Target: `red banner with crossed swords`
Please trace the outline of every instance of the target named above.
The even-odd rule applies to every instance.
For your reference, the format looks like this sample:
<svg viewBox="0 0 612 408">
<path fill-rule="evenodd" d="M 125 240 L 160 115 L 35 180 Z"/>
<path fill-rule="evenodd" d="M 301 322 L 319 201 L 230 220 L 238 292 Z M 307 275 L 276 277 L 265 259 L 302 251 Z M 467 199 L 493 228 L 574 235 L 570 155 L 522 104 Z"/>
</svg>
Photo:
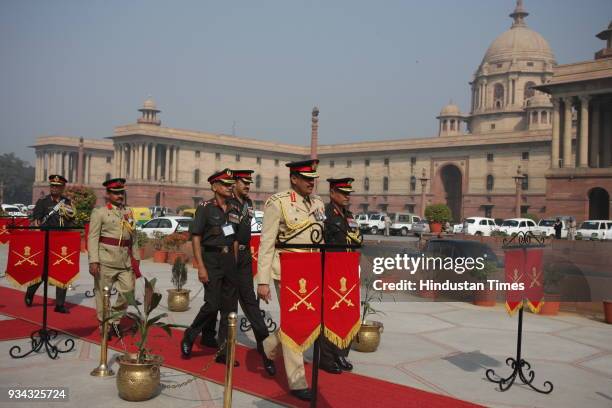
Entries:
<svg viewBox="0 0 612 408">
<path fill-rule="evenodd" d="M 254 278 L 257 274 L 258 253 L 259 249 L 261 235 L 259 234 L 253 234 L 251 235 L 250 244 L 250 248 L 252 259 L 252 275 Z"/>
<path fill-rule="evenodd" d="M 541 306 L 543 303 L 544 292 L 543 287 L 543 264 L 542 260 L 543 256 L 543 249 L 539 248 L 527 249 L 525 263 L 525 275 L 524 279 L 525 285 L 525 297 L 528 301 L 528 305 L 532 312 L 539 313 Z"/>
<path fill-rule="evenodd" d="M 36 230 L 12 230 L 10 234 L 9 251 L 7 262 L 6 273 L 9 280 L 18 286 L 29 286 L 42 280 L 44 253 L 44 232 Z"/>
<path fill-rule="evenodd" d="M 81 237 L 79 231 L 49 231 L 49 248 L 48 275 L 49 283 L 62 288 L 67 288 L 69 284 L 77 278 L 79 272 L 80 244 Z"/>
<path fill-rule="evenodd" d="M 360 316 L 360 293 L 359 264 L 360 254 L 356 252 L 327 252 L 325 260 L 324 287 L 324 336 L 341 349 L 348 347 L 353 338 L 359 330 L 361 321 Z"/>
<path fill-rule="evenodd" d="M 301 253 L 287 252 L 280 252 L 281 273 L 280 292 L 280 329 L 279 333 L 281 341 L 287 346 L 297 351 L 304 351 L 314 342 L 320 333 L 321 313 L 320 307 L 323 290 L 321 282 L 321 262 L 320 253 L 316 252 Z"/>
<path fill-rule="evenodd" d="M 10 238 L 11 231 L 8 226 L 15 226 L 28 227 L 30 223 L 28 218 L 20 217 L 0 217 L 0 245 L 9 242 Z"/>
<path fill-rule="evenodd" d="M 523 285 L 523 290 L 508 290 L 506 294 L 506 307 L 509 314 L 511 315 L 521 307 L 523 300 L 526 300 L 528 305 L 532 312 L 538 313 L 543 303 L 543 269 L 542 262 L 543 250 L 540 248 L 530 248 L 526 249 L 514 249 L 505 251 L 505 275 L 507 283 L 517 283 Z"/>
<path fill-rule="evenodd" d="M 506 283 L 517 284 L 524 284 L 524 275 L 525 253 L 524 249 L 514 249 L 505 251 L 505 279 Z M 506 308 L 508 313 L 512 315 L 522 307 L 522 303 L 524 291 L 518 290 L 508 290 L 506 293 Z"/>
</svg>

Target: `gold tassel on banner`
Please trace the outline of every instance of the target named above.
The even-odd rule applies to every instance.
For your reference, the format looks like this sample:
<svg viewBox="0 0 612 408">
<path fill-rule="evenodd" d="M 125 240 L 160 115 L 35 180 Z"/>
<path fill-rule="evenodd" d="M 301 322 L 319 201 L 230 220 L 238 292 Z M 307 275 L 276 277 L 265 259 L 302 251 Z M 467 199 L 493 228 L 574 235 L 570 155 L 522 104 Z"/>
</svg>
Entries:
<svg viewBox="0 0 612 408">
<path fill-rule="evenodd" d="M 108 367 L 107 360 L 108 342 L 109 320 L 108 322 L 110 305 L 110 288 L 106 285 L 103 289 L 104 294 L 103 307 L 103 317 L 102 334 L 99 366 L 93 370 L 90 374 L 97 377 L 104 377 L 113 376 L 114 372 Z"/>
<path fill-rule="evenodd" d="M 293 350 L 297 352 L 302 353 L 308 349 L 316 340 L 321 332 L 320 325 L 317 326 L 317 327 L 301 345 L 299 345 L 290 337 L 282 331 L 282 327 L 278 332 L 278 335 L 281 343 Z"/>
<path fill-rule="evenodd" d="M 229 408 L 232 406 L 232 378 L 235 356 L 235 348 L 237 329 L 237 315 L 235 312 L 231 312 L 228 317 L 228 336 L 226 346 L 226 361 L 225 384 L 223 408 Z"/>
<path fill-rule="evenodd" d="M 351 343 L 353 339 L 359 331 L 361 324 L 361 318 L 358 321 L 348 333 L 345 338 L 342 338 L 332 331 L 326 326 L 324 330 L 324 335 L 330 342 L 336 346 L 341 349 L 347 348 Z"/>
</svg>

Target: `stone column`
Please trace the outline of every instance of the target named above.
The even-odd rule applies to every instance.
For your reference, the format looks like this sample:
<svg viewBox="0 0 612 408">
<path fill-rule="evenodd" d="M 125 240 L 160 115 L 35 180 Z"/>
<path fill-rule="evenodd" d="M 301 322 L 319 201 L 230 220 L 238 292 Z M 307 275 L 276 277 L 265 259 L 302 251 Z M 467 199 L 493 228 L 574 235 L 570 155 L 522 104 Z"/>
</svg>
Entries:
<svg viewBox="0 0 612 408">
<path fill-rule="evenodd" d="M 115 143 L 113 147 L 114 147 L 113 158 L 113 172 L 115 176 L 118 176 L 119 170 L 118 172 L 119 160 L 119 156 L 118 145 Z"/>
<path fill-rule="evenodd" d="M 160 145 L 158 144 L 154 144 L 153 146 L 154 162 L 154 173 L 153 180 L 158 181 L 161 177 L 160 161 L 159 149 Z"/>
<path fill-rule="evenodd" d="M 179 163 L 180 161 L 179 156 L 180 150 L 179 146 L 176 146 L 175 149 L 175 169 L 174 180 L 177 184 L 179 181 Z"/>
<path fill-rule="evenodd" d="M 602 109 L 602 113 L 603 120 L 601 132 L 602 136 L 603 163 L 601 167 L 610 167 L 612 163 L 612 154 L 611 150 L 612 144 L 612 118 L 610 117 L 612 114 L 611 110 L 606 110 Z"/>
<path fill-rule="evenodd" d="M 148 144 L 145 143 L 143 146 L 143 180 L 148 180 L 148 167 L 149 163 L 148 158 Z"/>
<path fill-rule="evenodd" d="M 573 168 L 572 155 L 572 105 L 573 97 L 567 97 L 563 98 L 564 104 L 564 121 L 563 144 L 563 168 Z"/>
<path fill-rule="evenodd" d="M 174 147 L 170 146 L 167 148 L 170 150 L 170 154 L 169 167 L 170 165 L 169 172 L 169 177 L 168 181 L 171 182 L 173 181 L 174 175 L 174 168 L 175 160 Z"/>
<path fill-rule="evenodd" d="M 580 146 L 579 167 L 583 168 L 588 167 L 588 140 L 589 118 L 589 104 L 590 96 L 580 96 L 581 111 L 580 112 L 580 138 L 579 140 Z"/>
<path fill-rule="evenodd" d="M 122 167 L 121 171 L 122 175 L 121 177 L 126 178 L 128 178 L 128 173 L 127 175 L 128 167 L 128 163 L 129 157 L 128 152 L 128 148 L 127 144 L 123 144 L 122 147 Z"/>
<path fill-rule="evenodd" d="M 486 79 L 483 83 L 483 110 L 486 110 L 487 106 L 487 83 Z"/>
<path fill-rule="evenodd" d="M 136 156 L 135 165 L 135 177 L 136 181 L 141 179 L 142 169 L 142 154 L 141 145 L 142 144 L 139 143 L 135 144 L 135 152 Z"/>
<path fill-rule="evenodd" d="M 600 149 L 600 105 L 595 101 L 591 103 L 592 112 L 592 116 L 590 119 L 590 136 L 589 134 L 590 141 L 590 166 L 595 168 L 599 167 L 600 163 L 599 157 Z"/>
<path fill-rule="evenodd" d="M 167 182 L 170 181 L 170 147 L 169 145 L 165 145 L 165 163 L 164 174 L 164 178 Z"/>
<path fill-rule="evenodd" d="M 560 137 L 560 98 L 552 98 L 553 108 L 553 119 L 552 132 L 551 155 L 551 168 L 559 168 L 559 149 L 560 145 L 559 141 Z"/>
</svg>

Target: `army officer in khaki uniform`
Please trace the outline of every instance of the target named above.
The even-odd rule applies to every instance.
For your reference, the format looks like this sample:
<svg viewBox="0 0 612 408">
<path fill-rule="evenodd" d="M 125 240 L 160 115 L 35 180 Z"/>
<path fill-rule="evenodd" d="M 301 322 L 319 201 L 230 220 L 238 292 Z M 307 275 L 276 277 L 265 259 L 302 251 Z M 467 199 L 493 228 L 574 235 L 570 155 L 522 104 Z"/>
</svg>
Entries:
<svg viewBox="0 0 612 408">
<path fill-rule="evenodd" d="M 98 320 L 102 323 L 103 315 L 103 289 L 106 285 L 110 288 L 114 285 L 118 292 L 117 300 L 110 313 L 126 309 L 128 305 L 124 294 L 134 290 L 135 276 L 132 267 L 132 257 L 138 257 L 135 225 L 131 209 L 124 206 L 125 198 L 125 179 L 115 178 L 103 183 L 107 193 L 107 204 L 102 207 L 95 208 L 91 214 L 88 241 L 89 265 L 89 272 L 94 278 L 96 307 Z M 116 325 L 118 322 L 118 318 L 113 324 L 116 334 L 120 335 Z M 113 329 L 108 334 L 112 336 Z"/>
<path fill-rule="evenodd" d="M 315 180 L 318 176 L 316 169 L 318 159 L 285 164 L 290 168 L 291 189 L 275 194 L 268 199 L 265 205 L 264 216 L 259 252 L 257 281 L 258 285 L 257 291 L 260 298 L 267 302 L 271 299 L 270 284 L 273 280 L 276 290 L 279 295 L 280 269 L 279 249 L 274 248 L 277 240 L 282 240 L 305 228 L 302 232 L 289 242 L 296 244 L 304 244 L 311 243 L 311 231 L 314 225 L 319 224 L 321 232 L 324 219 L 324 202 L 317 196 L 312 194 Z M 292 349 L 282 343 L 282 351 L 289 387 L 293 395 L 302 400 L 310 400 L 312 395 L 305 378 L 303 354 Z M 280 341 L 277 334 L 267 337 L 263 343 L 265 353 L 271 359 L 275 359 Z M 295 248 L 290 251 L 300 251 Z"/>
</svg>

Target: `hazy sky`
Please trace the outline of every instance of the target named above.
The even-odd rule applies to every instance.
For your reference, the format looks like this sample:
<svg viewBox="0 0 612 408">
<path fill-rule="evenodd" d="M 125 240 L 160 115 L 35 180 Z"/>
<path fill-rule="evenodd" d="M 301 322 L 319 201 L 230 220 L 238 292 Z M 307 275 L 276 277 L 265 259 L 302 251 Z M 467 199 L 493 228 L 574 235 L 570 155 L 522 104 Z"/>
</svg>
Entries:
<svg viewBox="0 0 612 408">
<path fill-rule="evenodd" d="M 0 153 L 13 152 L 24 159 L 33 160 L 33 149 L 27 147 L 39 136 L 53 134 L 99 138 L 110 136 L 115 126 L 136 122 L 140 105 L 149 94 L 158 104 L 164 126 L 231 134 L 234 120 L 237 135 L 307 145 L 310 132 L 310 112 L 314 104 L 320 107 L 320 143 L 435 136 L 437 127 L 436 114 L 451 98 L 466 112 L 469 104 L 469 82 L 490 43 L 512 24 L 508 15 L 516 4 L 510 0 L 397 0 L 373 1 L 369 0 L 185 1 L 101 1 L 1 0 L 0 11 Z M 605 44 L 593 36 L 607 26 L 612 16 L 612 0 L 525 0 L 528 25 L 548 39 L 559 64 L 587 60 Z"/>
</svg>

